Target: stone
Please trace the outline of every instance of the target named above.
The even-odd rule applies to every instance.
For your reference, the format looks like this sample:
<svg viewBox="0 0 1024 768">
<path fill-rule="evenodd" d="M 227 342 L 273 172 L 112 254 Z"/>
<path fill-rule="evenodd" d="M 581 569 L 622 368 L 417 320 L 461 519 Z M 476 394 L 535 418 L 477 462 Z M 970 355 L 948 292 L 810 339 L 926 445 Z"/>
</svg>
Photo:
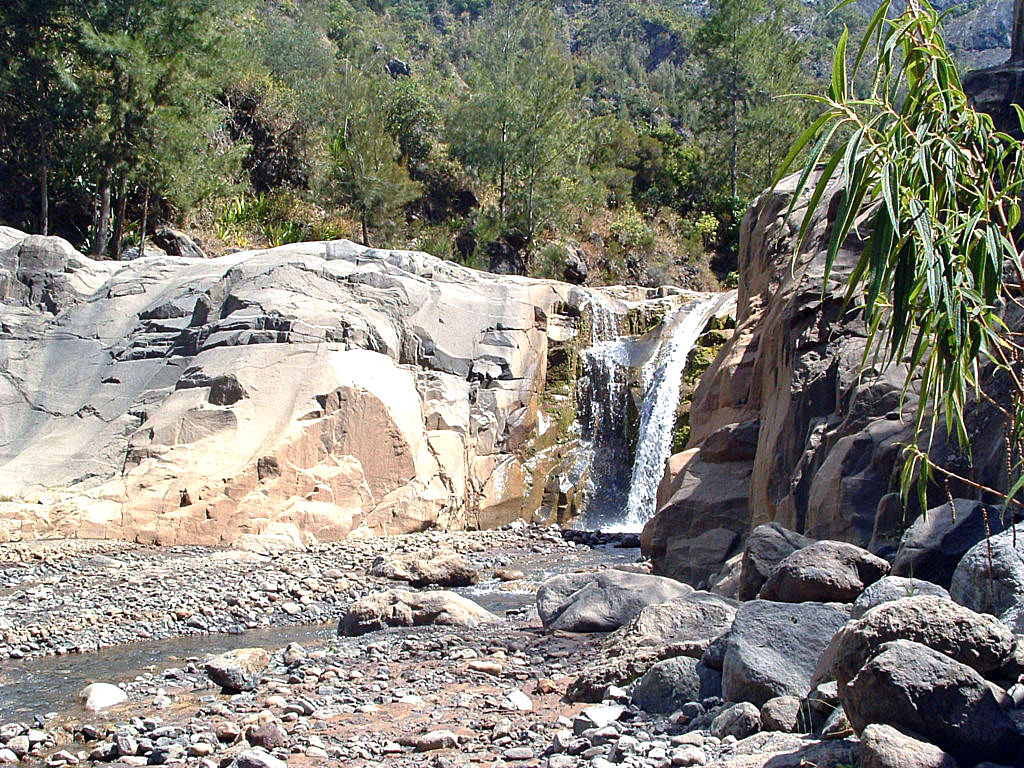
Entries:
<svg viewBox="0 0 1024 768">
<path fill-rule="evenodd" d="M 801 712 L 802 708 L 802 702 L 800 698 L 792 695 L 785 695 L 771 698 L 762 705 L 760 712 L 761 720 L 764 730 L 788 733 L 795 733 L 804 732 L 804 719 Z"/>
<path fill-rule="evenodd" d="M 246 739 L 252 746 L 264 748 L 270 750 L 285 747 L 289 742 L 288 734 L 280 724 L 275 722 L 266 722 L 259 725 L 253 725 L 246 729 L 245 735 Z"/>
<path fill-rule="evenodd" d="M 270 659 L 269 652 L 260 648 L 244 648 L 230 651 L 216 656 L 205 663 L 206 674 L 213 682 L 227 692 L 236 693 L 253 690 L 260 682 Z"/>
<path fill-rule="evenodd" d="M 886 724 L 869 724 L 861 733 L 860 768 L 959 768 L 953 757 L 934 745 L 920 740 Z"/>
<path fill-rule="evenodd" d="M 448 587 L 462 587 L 477 584 L 480 580 L 480 574 L 464 556 L 453 553 L 444 553 L 429 557 L 415 554 L 409 555 L 398 555 L 378 558 L 371 567 L 370 574 L 384 578 L 407 582 L 416 587 L 433 586 Z"/>
<path fill-rule="evenodd" d="M 853 679 L 839 689 L 844 709 L 853 727 L 860 733 L 872 723 L 884 723 L 909 730 L 919 734 L 950 754 L 961 764 L 973 765 L 982 757 L 1001 762 L 1013 762 L 1022 746 L 1022 740 L 1013 723 L 996 701 L 987 683 L 975 670 L 931 648 L 909 640 L 895 640 L 881 646 L 876 654 L 862 666 Z"/>
<path fill-rule="evenodd" d="M 954 499 L 952 512 L 948 502 L 916 518 L 901 537 L 893 564 L 893 575 L 922 579 L 949 588 L 956 566 L 968 551 L 986 537 L 986 529 L 993 535 L 1003 530 L 1003 515 L 998 507 L 967 499 Z"/>
<path fill-rule="evenodd" d="M 458 737 L 450 730 L 442 729 L 429 732 L 418 737 L 415 741 L 415 745 L 416 751 L 421 752 L 455 748 L 458 744 Z"/>
<path fill-rule="evenodd" d="M 5 746 L 10 750 L 19 758 L 23 758 L 29 752 L 31 745 L 27 735 L 23 734 L 14 737 L 7 741 Z"/>
<path fill-rule="evenodd" d="M 537 609 L 545 628 L 576 632 L 607 632 L 618 628 L 638 615 L 644 607 L 691 594 L 694 590 L 689 586 L 667 578 L 615 569 L 589 573 L 564 574 L 547 580 L 537 592 Z"/>
<path fill-rule="evenodd" d="M 761 730 L 761 721 L 759 709 L 749 702 L 740 702 L 727 708 L 715 717 L 711 724 L 710 731 L 712 736 L 721 739 L 731 736 L 737 739 L 743 739 Z"/>
<path fill-rule="evenodd" d="M 721 695 L 721 674 L 704 666 L 696 659 L 688 657 L 678 657 L 659 662 L 651 667 L 638 681 L 632 694 L 632 703 L 641 709 L 653 714 L 670 714 L 690 702 Z"/>
<path fill-rule="evenodd" d="M 770 699 L 781 695 L 803 696 L 809 689 L 816 662 L 834 634 L 840 630 L 848 619 L 848 608 L 835 604 L 810 603 L 798 604 L 753 600 L 740 605 L 731 632 L 726 636 L 723 666 L 723 696 L 728 702 L 748 701 L 759 707 Z"/>
<path fill-rule="evenodd" d="M 862 617 L 867 610 L 883 603 L 920 595 L 927 595 L 950 599 L 950 596 L 946 589 L 936 584 L 916 578 L 910 578 L 899 576 L 887 575 L 865 589 L 854 602 L 851 617 L 855 619 Z"/>
<path fill-rule="evenodd" d="M 708 757 L 698 746 L 684 746 L 674 750 L 671 754 L 672 765 L 677 767 L 686 768 L 693 766 L 705 766 L 708 762 Z"/>
<path fill-rule="evenodd" d="M 235 762 L 236 768 L 287 768 L 287 763 L 264 750 L 260 748 L 254 748 L 243 752 L 236 757 Z"/>
<path fill-rule="evenodd" d="M 371 594 L 351 604 L 339 622 L 338 633 L 344 636 L 359 635 L 393 626 L 402 627 L 432 624 L 473 628 L 484 624 L 499 621 L 498 617 L 485 610 L 473 601 L 453 592 L 440 590 L 436 591 L 411 592 L 404 590 L 389 590 L 384 592 Z"/>
<path fill-rule="evenodd" d="M 974 669 L 984 675 L 997 671 L 1011 660 L 1015 645 L 1014 635 L 994 617 L 976 613 L 947 599 L 933 596 L 915 596 L 881 604 L 867 611 L 860 619 L 852 620 L 838 632 L 821 655 L 814 676 L 816 682 L 833 679 L 842 687 L 852 679 L 867 660 L 875 655 L 885 642 L 903 639 L 920 643 Z"/>
<path fill-rule="evenodd" d="M 778 564 L 759 592 L 760 599 L 788 602 L 853 602 L 867 586 L 874 583 L 889 571 L 889 563 L 854 545 L 835 541 L 819 541 L 791 553 Z"/>
<path fill-rule="evenodd" d="M 1024 525 L 1018 524 L 969 549 L 957 566 L 952 578 L 950 593 L 954 600 L 980 613 L 988 613 L 1001 618 L 1006 625 L 1016 633 L 1024 635 Z"/>
<path fill-rule="evenodd" d="M 188 234 L 169 226 L 161 226 L 156 229 L 151 238 L 153 244 L 165 251 L 168 255 L 194 259 L 204 259 L 205 255 L 202 250 Z"/>
<path fill-rule="evenodd" d="M 83 688 L 79 693 L 79 697 L 85 708 L 95 712 L 118 706 L 126 702 L 128 698 L 126 692 L 117 686 L 105 683 L 93 683 Z"/>
<path fill-rule="evenodd" d="M 788 530 L 775 523 L 758 526 L 751 531 L 745 541 L 741 563 L 741 572 L 738 598 L 742 601 L 754 599 L 780 562 L 794 552 L 813 543 L 809 538 Z"/>
<path fill-rule="evenodd" d="M 531 711 L 533 707 L 532 699 L 520 690 L 514 689 L 507 693 L 502 703 L 505 708 L 517 711 Z"/>
</svg>

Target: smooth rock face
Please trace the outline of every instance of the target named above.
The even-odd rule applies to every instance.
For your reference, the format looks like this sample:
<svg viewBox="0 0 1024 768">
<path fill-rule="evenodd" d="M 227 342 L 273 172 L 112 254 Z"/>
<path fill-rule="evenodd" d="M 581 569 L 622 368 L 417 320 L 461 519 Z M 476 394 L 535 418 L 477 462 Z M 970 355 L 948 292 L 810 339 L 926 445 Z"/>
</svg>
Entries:
<svg viewBox="0 0 1024 768">
<path fill-rule="evenodd" d="M 731 631 L 725 640 L 726 646 L 723 668 L 723 696 L 728 701 L 748 701 L 759 707 L 769 699 L 783 695 L 804 696 L 810 688 L 811 677 L 819 656 L 834 635 L 847 621 L 849 615 L 847 607 L 835 604 L 808 603 L 800 604 L 755 600 L 740 605 Z"/>
<path fill-rule="evenodd" d="M 952 513 L 948 503 L 929 511 L 915 520 L 902 536 L 893 565 L 892 574 L 926 580 L 948 588 L 958 563 L 969 550 L 984 539 L 986 534 L 986 517 L 989 533 L 994 534 L 1003 530 L 1002 513 L 999 508 L 971 500 L 955 499 Z"/>
<path fill-rule="evenodd" d="M 597 632 L 614 630 L 636 617 L 644 607 L 692 594 L 694 590 L 688 586 L 668 578 L 613 569 L 598 572 L 560 575 L 547 580 L 537 592 L 537 609 L 544 626 L 551 629 L 579 632 Z"/>
<path fill-rule="evenodd" d="M 521 456 L 537 437 L 549 345 L 571 342 L 592 291 L 563 283 L 488 275 L 417 252 L 371 250 L 346 241 L 298 244 L 207 259 L 152 255 L 129 262 L 91 261 L 62 240 L 14 233 L 0 240 L 0 323 L 5 329 L 0 387 L 5 416 L 0 426 L 0 494 L 13 500 L 0 503 L 0 541 L 47 537 L 124 538 L 144 543 L 230 545 L 270 552 L 359 535 L 499 525 L 538 508 L 552 466 L 538 466 L 531 482 Z M 647 300 L 643 288 L 601 295 L 625 309 L 624 299 Z"/>
<path fill-rule="evenodd" d="M 678 710 L 685 704 L 721 694 L 721 674 L 707 668 L 696 659 L 688 657 L 679 657 L 659 662 L 651 667 L 638 682 L 633 693 L 633 704 L 650 713 L 659 714 L 670 714 Z"/>
<path fill-rule="evenodd" d="M 869 658 L 873 657 L 884 643 L 897 640 L 910 640 L 933 649 L 984 674 L 996 672 L 1011 659 L 1015 642 L 1014 635 L 994 617 L 976 613 L 947 599 L 930 596 L 917 596 L 881 604 L 869 610 L 859 619 L 850 622 L 837 633 L 819 660 L 814 680 L 836 679 L 841 687 L 851 679 Z"/>
<path fill-rule="evenodd" d="M 99 711 L 120 705 L 127 701 L 127 694 L 119 687 L 105 683 L 92 683 L 80 691 L 79 696 L 85 708 L 94 711 Z"/>
<path fill-rule="evenodd" d="M 432 624 L 471 627 L 500 620 L 471 600 L 449 591 L 434 591 L 412 592 L 404 590 L 390 590 L 367 596 L 353 603 L 339 622 L 338 634 L 346 636 L 359 635 L 393 626 L 410 626 Z"/>
<path fill-rule="evenodd" d="M 949 593 L 939 585 L 916 578 L 910 578 L 888 575 L 866 588 L 854 602 L 852 613 L 852 618 L 860 618 L 868 610 L 883 603 L 921 595 L 933 596 L 950 599 Z"/>
<path fill-rule="evenodd" d="M 758 594 L 761 599 L 788 602 L 853 602 L 867 586 L 875 582 L 889 571 L 889 563 L 854 545 L 832 541 L 819 541 L 795 551 L 780 562 Z"/>
<path fill-rule="evenodd" d="M 886 723 L 918 733 L 949 753 L 962 765 L 973 765 L 983 759 L 1005 762 L 1015 761 L 1022 742 L 1013 723 L 996 701 L 987 683 L 975 670 L 923 645 L 907 640 L 897 640 L 883 645 L 848 684 L 840 686 L 840 698 L 851 723 L 859 733 L 872 723 Z"/>
<path fill-rule="evenodd" d="M 260 683 L 263 673 L 269 662 L 269 655 L 266 650 L 259 648 L 248 648 L 229 651 L 206 662 L 205 667 L 207 674 L 213 682 L 226 691 L 233 693 L 253 690 Z"/>
<path fill-rule="evenodd" d="M 922 741 L 885 724 L 872 724 L 864 728 L 861 737 L 860 768 L 957 768 L 958 764 L 954 758 L 935 745 Z"/>
<path fill-rule="evenodd" d="M 952 579 L 950 593 L 954 600 L 976 611 L 996 615 L 1016 633 L 1024 634 L 1024 525 L 1017 524 L 1014 528 L 993 536 L 986 542 L 981 542 L 969 550 L 958 565 Z"/>
<path fill-rule="evenodd" d="M 780 562 L 797 550 L 810 545 L 813 541 L 806 537 L 786 529 L 775 522 L 755 527 L 746 538 L 742 558 L 742 566 L 738 598 L 743 601 L 754 599 Z"/>
<path fill-rule="evenodd" d="M 474 585 L 480 581 L 480 575 L 465 556 L 452 553 L 443 553 L 432 557 L 420 554 L 400 555 L 378 559 L 371 568 L 371 575 L 406 582 L 418 587 L 428 586 L 457 587 Z"/>
</svg>

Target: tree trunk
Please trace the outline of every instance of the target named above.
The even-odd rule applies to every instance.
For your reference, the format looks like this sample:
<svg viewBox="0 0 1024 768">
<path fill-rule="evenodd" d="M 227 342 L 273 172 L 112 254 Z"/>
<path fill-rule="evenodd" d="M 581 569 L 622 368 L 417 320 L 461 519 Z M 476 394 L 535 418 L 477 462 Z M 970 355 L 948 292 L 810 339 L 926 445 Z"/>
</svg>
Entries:
<svg viewBox="0 0 1024 768">
<path fill-rule="evenodd" d="M 117 199 L 114 227 L 112 238 L 112 259 L 119 260 L 121 256 L 126 212 L 127 186 L 127 176 L 121 178 Z"/>
<path fill-rule="evenodd" d="M 108 242 L 111 208 L 112 166 L 108 164 L 104 171 L 101 187 L 101 197 L 98 221 L 93 251 L 93 255 L 100 256 L 105 254 Z"/>
<path fill-rule="evenodd" d="M 139 256 L 142 257 L 145 255 L 146 231 L 147 233 L 148 219 L 149 195 L 150 187 L 148 179 L 145 186 L 142 214 L 139 249 Z"/>
<path fill-rule="evenodd" d="M 48 171 L 49 159 L 45 143 L 42 150 L 42 158 L 39 171 L 40 175 L 39 181 L 40 187 L 40 219 L 39 232 L 44 236 L 48 235 L 49 198 L 48 191 Z"/>
<path fill-rule="evenodd" d="M 1024 0 L 1015 0 L 1013 11 L 1013 28 L 1010 61 L 1015 62 L 1024 61 Z"/>
<path fill-rule="evenodd" d="M 500 151 L 501 155 L 500 166 L 500 181 L 499 204 L 499 211 L 502 228 L 504 228 L 506 203 L 506 166 L 507 124 L 503 122 L 502 127 L 501 146 Z"/>
<path fill-rule="evenodd" d="M 363 246 L 370 247 L 368 236 L 368 231 L 367 218 L 365 209 L 360 209 L 360 217 L 362 232 L 362 236 Z"/>
</svg>

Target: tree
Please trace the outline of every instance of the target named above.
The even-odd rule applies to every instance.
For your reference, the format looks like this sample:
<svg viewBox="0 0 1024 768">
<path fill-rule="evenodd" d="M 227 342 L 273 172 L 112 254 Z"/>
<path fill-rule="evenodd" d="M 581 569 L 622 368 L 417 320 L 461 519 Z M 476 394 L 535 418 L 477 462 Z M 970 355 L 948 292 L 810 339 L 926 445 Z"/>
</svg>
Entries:
<svg viewBox="0 0 1024 768">
<path fill-rule="evenodd" d="M 407 168 L 399 162 L 400 154 L 399 147 L 388 131 L 387 116 L 375 79 L 364 70 L 349 63 L 343 72 L 340 86 L 344 115 L 328 146 L 331 162 L 328 183 L 338 200 L 354 208 L 359 215 L 364 245 L 369 245 L 369 228 L 381 226 L 396 214 L 399 210 L 418 196 L 420 187 L 409 178 Z"/>
<path fill-rule="evenodd" d="M 458 157 L 495 181 L 498 193 L 497 216 L 501 229 L 520 228 L 529 247 L 538 231 L 548 223 L 558 208 L 559 185 L 565 172 L 576 160 L 569 150 L 573 143 L 573 86 L 571 61 L 550 9 L 521 0 L 496 0 L 478 25 L 472 44 L 472 63 L 464 75 L 469 90 L 451 120 L 452 149 Z"/>
<path fill-rule="evenodd" d="M 1024 282 L 1024 268 L 1016 240 L 1024 188 L 1024 148 L 1019 140 L 995 130 L 991 118 L 972 109 L 942 35 L 937 13 L 923 0 L 911 0 L 904 12 L 888 20 L 889 3 L 884 1 L 870 22 L 851 69 L 848 65 L 847 34 L 842 35 L 835 54 L 831 87 L 826 97 L 815 97 L 825 110 L 797 141 L 781 169 L 784 174 L 807 147 L 811 148 L 793 199 L 816 177 L 798 239 L 797 254 L 815 211 L 831 184 L 839 183 L 841 191 L 831 231 L 824 278 L 826 285 L 838 251 L 850 237 L 862 237 L 866 245 L 849 280 L 847 299 L 861 307 L 869 333 L 868 351 L 885 363 L 904 363 L 919 394 L 912 441 L 908 445 L 900 482 L 906 499 L 916 482 L 919 502 L 925 510 L 928 481 L 937 473 L 987 492 L 997 493 L 934 463 L 930 456 L 940 424 L 967 457 L 971 450 L 966 418 L 968 407 L 983 397 L 1006 417 L 1007 430 L 1008 501 L 1024 488 L 1024 342 L 1007 324 L 1007 303 L 1019 312 L 1024 305 L 1015 293 Z M 871 94 L 860 99 L 851 87 L 865 53 L 873 47 L 878 57 Z M 989 379 L 997 373 L 1009 382 L 1009 399 L 999 402 L 984 391 L 983 371 Z M 1003 284 L 1006 269 L 1013 273 L 1014 286 Z M 834 152 L 829 149 L 834 138 L 842 138 Z"/>
<path fill-rule="evenodd" d="M 732 196 L 756 194 L 769 183 L 782 156 L 779 149 L 788 145 L 790 138 L 803 128 L 802 107 L 791 100 L 781 101 L 777 97 L 799 91 L 803 78 L 801 67 L 805 49 L 787 28 L 787 0 L 713 0 L 710 13 L 697 31 L 695 45 L 696 58 L 703 70 L 697 84 L 696 98 L 701 106 L 700 129 L 710 157 L 724 170 Z"/>
</svg>

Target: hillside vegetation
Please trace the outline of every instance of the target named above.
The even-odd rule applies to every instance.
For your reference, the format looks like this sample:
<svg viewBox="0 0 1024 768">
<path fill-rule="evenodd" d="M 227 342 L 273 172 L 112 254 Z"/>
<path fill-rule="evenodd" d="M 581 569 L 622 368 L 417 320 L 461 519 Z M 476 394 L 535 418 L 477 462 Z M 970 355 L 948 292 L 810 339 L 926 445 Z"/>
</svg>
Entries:
<svg viewBox="0 0 1024 768">
<path fill-rule="evenodd" d="M 806 123 L 806 106 L 783 95 L 820 89 L 827 46 L 845 24 L 862 25 L 864 9 L 857 5 L 828 15 L 825 5 L 777 0 L 716 0 L 709 5 L 671 0 L 569 0 L 553 3 L 471 0 L 9 0 L 0 13 L 0 221 L 30 231 L 58 234 L 99 257 L 120 258 L 166 222 L 189 231 L 209 253 L 312 239 L 347 237 L 377 246 L 418 248 L 474 266 L 591 282 L 672 282 L 706 289 L 734 280 L 737 222 L 748 202 L 767 185 L 790 142 Z M 978 59 L 978 46 L 999 42 L 1004 3 L 989 3 L 949 23 L 964 30 L 964 55 Z"/>
</svg>

